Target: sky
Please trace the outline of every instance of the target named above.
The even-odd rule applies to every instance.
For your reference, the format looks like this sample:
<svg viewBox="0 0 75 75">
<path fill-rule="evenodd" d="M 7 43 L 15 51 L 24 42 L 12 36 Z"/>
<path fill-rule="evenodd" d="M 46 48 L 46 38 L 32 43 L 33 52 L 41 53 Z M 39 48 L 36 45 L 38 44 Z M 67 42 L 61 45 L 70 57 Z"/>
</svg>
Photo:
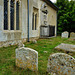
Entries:
<svg viewBox="0 0 75 75">
<path fill-rule="evenodd" d="M 56 2 L 56 0 L 51 0 L 52 2 Z"/>
<path fill-rule="evenodd" d="M 55 0 L 51 0 L 53 3 L 57 1 Z M 69 0 L 69 1 L 70 1 L 71 0 Z"/>
</svg>

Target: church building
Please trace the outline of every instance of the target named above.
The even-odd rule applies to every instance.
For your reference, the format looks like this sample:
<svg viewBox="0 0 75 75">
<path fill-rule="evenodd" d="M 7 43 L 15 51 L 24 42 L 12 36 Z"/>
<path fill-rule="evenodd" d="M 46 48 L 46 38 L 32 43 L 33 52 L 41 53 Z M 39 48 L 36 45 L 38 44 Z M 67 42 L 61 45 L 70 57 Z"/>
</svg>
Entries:
<svg viewBox="0 0 75 75">
<path fill-rule="evenodd" d="M 17 44 L 19 42 L 23 42 L 30 41 L 34 39 L 43 38 L 47 38 L 52 37 L 57 35 L 57 15 L 58 7 L 55 5 L 49 0 L 0 0 L 0 47 L 6 46 L 13 45 Z"/>
</svg>

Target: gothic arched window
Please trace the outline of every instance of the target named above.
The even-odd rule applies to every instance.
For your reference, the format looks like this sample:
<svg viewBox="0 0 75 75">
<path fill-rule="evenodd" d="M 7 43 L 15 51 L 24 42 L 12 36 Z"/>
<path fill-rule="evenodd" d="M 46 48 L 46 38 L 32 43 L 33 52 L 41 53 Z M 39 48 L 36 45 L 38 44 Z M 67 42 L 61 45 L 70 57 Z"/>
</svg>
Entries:
<svg viewBox="0 0 75 75">
<path fill-rule="evenodd" d="M 37 30 L 38 18 L 38 9 L 34 7 L 33 6 L 33 10 L 32 19 L 32 30 Z"/>
<path fill-rule="evenodd" d="M 19 4 L 17 0 L 16 5 L 16 30 L 19 30 Z"/>
<path fill-rule="evenodd" d="M 32 30 L 34 30 L 34 13 L 33 11 L 32 18 Z"/>
<path fill-rule="evenodd" d="M 4 30 L 20 30 L 20 29 L 19 20 L 20 22 L 19 17 L 19 4 L 20 2 L 16 0 L 4 0 Z"/>
<path fill-rule="evenodd" d="M 37 28 L 37 14 L 35 14 L 35 31 Z"/>
<path fill-rule="evenodd" d="M 8 30 L 8 1 L 6 0 L 4 0 L 4 30 Z"/>
<path fill-rule="evenodd" d="M 11 0 L 10 5 L 10 29 L 13 30 L 14 30 L 14 2 L 15 1 Z"/>
</svg>

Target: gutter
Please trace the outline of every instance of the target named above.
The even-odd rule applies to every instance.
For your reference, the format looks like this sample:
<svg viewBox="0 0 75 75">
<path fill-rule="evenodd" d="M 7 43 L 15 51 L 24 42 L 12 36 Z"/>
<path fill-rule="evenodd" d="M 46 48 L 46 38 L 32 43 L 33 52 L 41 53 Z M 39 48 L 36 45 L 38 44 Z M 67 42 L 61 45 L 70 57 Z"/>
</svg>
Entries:
<svg viewBox="0 0 75 75">
<path fill-rule="evenodd" d="M 56 17 L 56 37 L 57 35 L 57 30 L 58 24 L 57 19 L 58 21 L 58 14 L 57 16 L 58 11 L 57 10 Z"/>
<path fill-rule="evenodd" d="M 29 41 L 29 0 L 27 0 L 28 10 L 28 43 Z"/>
</svg>

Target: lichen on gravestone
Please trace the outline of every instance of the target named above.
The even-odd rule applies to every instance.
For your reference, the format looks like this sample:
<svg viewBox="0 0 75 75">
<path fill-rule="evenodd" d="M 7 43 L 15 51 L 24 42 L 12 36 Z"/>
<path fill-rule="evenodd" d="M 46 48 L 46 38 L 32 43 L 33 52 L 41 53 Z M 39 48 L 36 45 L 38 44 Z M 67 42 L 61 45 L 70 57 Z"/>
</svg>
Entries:
<svg viewBox="0 0 75 75">
<path fill-rule="evenodd" d="M 75 75 L 75 59 L 71 56 L 64 53 L 57 53 L 50 55 L 48 59 L 48 63 L 47 68 L 48 73 L 55 73 L 57 75 Z"/>
<path fill-rule="evenodd" d="M 38 52 L 30 48 L 21 47 L 21 48 L 16 49 L 16 66 L 21 67 L 19 68 L 29 69 L 33 71 L 38 71 Z"/>
</svg>

